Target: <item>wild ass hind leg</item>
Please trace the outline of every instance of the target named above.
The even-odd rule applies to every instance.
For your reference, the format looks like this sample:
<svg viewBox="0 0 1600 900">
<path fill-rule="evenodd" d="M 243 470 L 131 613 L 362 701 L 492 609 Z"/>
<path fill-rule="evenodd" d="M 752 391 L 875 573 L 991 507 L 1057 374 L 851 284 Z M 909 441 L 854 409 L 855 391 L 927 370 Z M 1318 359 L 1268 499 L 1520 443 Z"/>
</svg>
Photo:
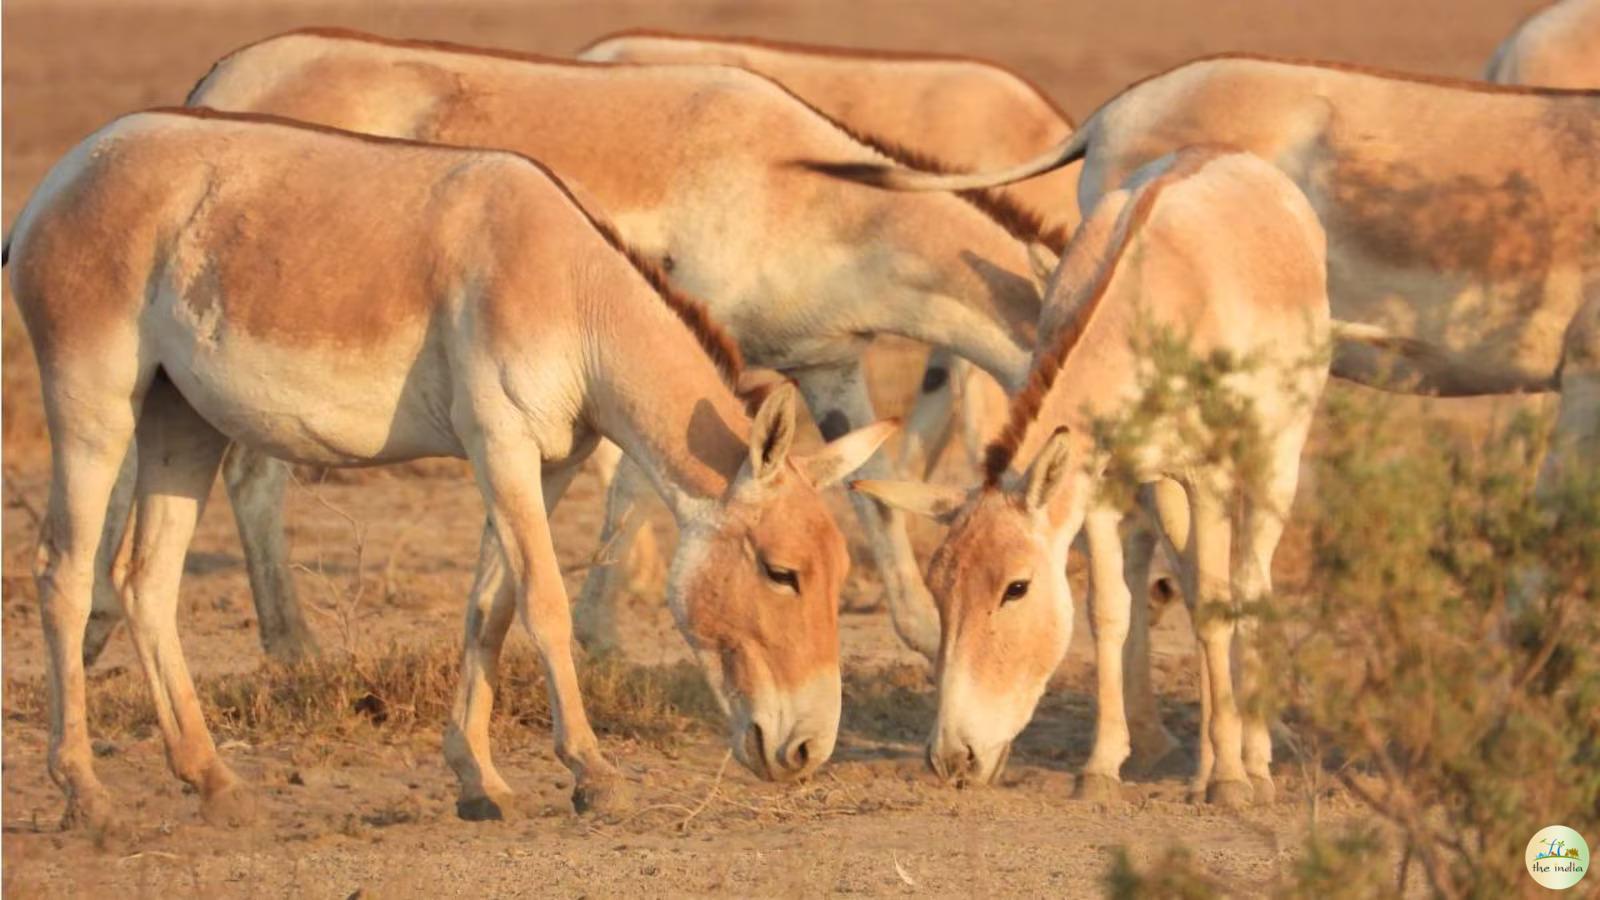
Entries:
<svg viewBox="0 0 1600 900">
<path fill-rule="evenodd" d="M 51 435 L 52 481 L 34 569 L 50 676 L 48 771 L 67 799 L 63 827 L 82 825 L 102 834 L 116 825 L 113 801 L 94 771 L 87 726 L 83 644 L 91 607 L 97 568 L 96 557 L 104 535 L 107 510 L 123 462 L 132 443 L 140 394 L 138 372 L 118 371 L 115 364 L 81 369 L 65 365 L 41 365 L 44 402 Z"/>
<path fill-rule="evenodd" d="M 243 549 L 252 596 L 257 615 L 260 641 L 267 656 L 286 662 L 294 662 L 317 655 L 317 646 L 299 604 L 291 572 L 283 517 L 289 470 L 287 463 L 236 445 L 226 454 L 223 465 L 223 477 Z"/>
<path fill-rule="evenodd" d="M 1252 786 L 1255 804 L 1271 804 L 1276 797 L 1270 769 L 1272 750 L 1270 727 L 1263 690 L 1266 683 L 1260 644 L 1260 607 L 1271 601 L 1272 584 L 1271 565 L 1298 482 L 1299 446 L 1303 441 L 1278 456 L 1282 463 L 1262 498 L 1247 498 L 1243 504 L 1239 533 L 1240 545 L 1234 555 L 1234 599 L 1240 614 L 1236 630 L 1243 712 L 1243 763 Z"/>
<path fill-rule="evenodd" d="M 653 533 L 646 522 L 645 507 L 652 492 L 643 470 L 625 456 L 619 456 L 612 472 L 607 490 L 598 553 L 600 557 L 588 573 L 573 612 L 577 636 L 584 649 L 593 652 L 608 652 L 616 649 L 619 639 L 617 620 L 619 596 L 624 584 L 633 591 L 660 577 L 663 572 L 657 550 L 655 562 L 639 565 L 654 565 L 654 571 L 647 573 L 631 567 L 637 560 L 632 550 L 640 546 L 638 540 L 648 534 L 653 549 Z"/>
<path fill-rule="evenodd" d="M 1600 291 L 1582 305 L 1567 330 L 1560 372 L 1560 404 L 1549 451 L 1539 474 L 1536 491 L 1541 500 L 1549 501 L 1568 479 L 1586 474 L 1592 478 L 1600 469 Z"/>
<path fill-rule="evenodd" d="M 859 492 L 850 492 L 850 499 L 865 530 L 884 588 L 892 624 L 902 641 L 931 661 L 937 657 L 940 640 L 940 629 L 932 598 L 923 582 L 917 560 L 913 554 L 903 514 Z M 824 439 L 831 441 L 876 420 L 860 365 L 811 368 L 798 373 L 796 379 Z M 853 477 L 864 479 L 885 479 L 895 477 L 885 451 L 879 450 Z"/>
<path fill-rule="evenodd" d="M 187 550 L 228 442 L 187 403 L 169 381 L 158 379 L 146 398 L 138 426 L 139 458 L 134 531 L 127 575 L 122 585 L 122 600 L 129 619 L 131 637 L 150 688 L 169 766 L 176 776 L 200 791 L 202 816 L 213 825 L 243 826 L 254 817 L 254 799 L 248 788 L 220 758 L 204 718 L 179 640 L 176 618 L 180 584 Z"/>
<path fill-rule="evenodd" d="M 119 566 L 119 554 L 125 551 L 125 538 L 132 530 L 133 497 L 137 471 L 135 443 L 131 442 L 120 469 L 107 509 L 106 520 L 96 558 L 96 573 L 90 614 L 84 637 L 83 662 L 85 667 L 92 666 L 102 654 L 107 643 L 124 621 L 116 572 L 125 570 L 125 565 Z"/>
<path fill-rule="evenodd" d="M 1131 598 L 1124 576 L 1123 550 L 1119 530 L 1122 514 L 1114 508 L 1099 507 L 1090 510 L 1085 522 L 1090 562 L 1089 587 L 1090 621 L 1096 649 L 1097 719 L 1093 749 L 1078 782 L 1077 795 L 1082 799 L 1094 801 L 1112 801 L 1120 798 L 1120 768 L 1131 751 L 1123 690 L 1123 652 L 1129 629 Z"/>
<path fill-rule="evenodd" d="M 547 517 L 540 470 L 527 465 L 531 449 L 525 439 L 498 439 L 490 434 L 468 442 L 474 468 L 513 581 L 518 609 L 544 664 L 551 705 L 556 755 L 576 777 L 572 801 L 577 812 L 617 813 L 627 806 L 626 785 L 619 771 L 604 757 L 584 709 L 572 649 L 572 617 Z"/>
<path fill-rule="evenodd" d="M 510 811 L 514 793 L 493 764 L 489 731 L 495 695 L 499 688 L 498 669 L 504 641 L 516 613 L 516 592 L 506 570 L 503 548 L 493 525 L 486 523 L 480 543 L 480 552 L 473 586 L 467 605 L 461 676 L 443 742 L 444 756 L 461 783 L 457 806 L 458 817 L 468 821 L 501 820 Z M 544 504 L 548 517 L 579 468 L 574 465 L 545 474 Z"/>
<path fill-rule="evenodd" d="M 1232 525 L 1224 496 L 1210 486 L 1186 483 L 1191 515 L 1184 566 L 1184 595 L 1189 598 L 1202 660 L 1202 739 L 1212 749 L 1212 767 L 1207 768 L 1203 746 L 1201 770 L 1193 787 L 1203 789 L 1208 802 L 1233 809 L 1249 804 L 1252 792 L 1243 764 L 1241 722 L 1233 691 L 1231 657 L 1235 621 L 1230 565 Z"/>
</svg>

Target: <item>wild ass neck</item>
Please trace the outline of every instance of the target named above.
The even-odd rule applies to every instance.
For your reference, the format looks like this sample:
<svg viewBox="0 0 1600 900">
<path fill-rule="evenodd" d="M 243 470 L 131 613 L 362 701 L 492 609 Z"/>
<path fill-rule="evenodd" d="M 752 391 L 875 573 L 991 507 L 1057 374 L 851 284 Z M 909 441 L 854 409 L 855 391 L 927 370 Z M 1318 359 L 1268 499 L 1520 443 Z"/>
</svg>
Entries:
<svg viewBox="0 0 1600 900">
<path fill-rule="evenodd" d="M 747 443 L 750 421 L 741 403 L 717 369 L 665 308 L 646 309 L 635 323 L 609 322 L 595 330 L 597 348 L 591 392 L 591 415 L 599 431 L 614 442 L 643 469 L 676 518 L 681 519 L 696 502 L 723 496 L 748 456 Z M 600 310 L 609 317 L 617 312 L 614 307 Z"/>
</svg>

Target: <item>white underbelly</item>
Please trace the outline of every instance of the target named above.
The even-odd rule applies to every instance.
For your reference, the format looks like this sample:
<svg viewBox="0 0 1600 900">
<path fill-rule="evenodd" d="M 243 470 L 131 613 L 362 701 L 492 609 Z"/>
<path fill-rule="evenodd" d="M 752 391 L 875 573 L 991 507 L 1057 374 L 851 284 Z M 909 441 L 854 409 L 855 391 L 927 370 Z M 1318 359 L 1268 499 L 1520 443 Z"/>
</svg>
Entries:
<svg viewBox="0 0 1600 900">
<path fill-rule="evenodd" d="M 418 340 L 395 341 L 388 346 L 287 345 L 222 329 L 204 336 L 181 326 L 158 339 L 161 366 L 183 395 L 212 425 L 238 443 L 286 460 L 319 465 L 347 466 L 393 462 L 427 456 L 460 456 L 464 454 L 449 420 L 449 383 L 442 354 L 419 353 Z"/>
</svg>

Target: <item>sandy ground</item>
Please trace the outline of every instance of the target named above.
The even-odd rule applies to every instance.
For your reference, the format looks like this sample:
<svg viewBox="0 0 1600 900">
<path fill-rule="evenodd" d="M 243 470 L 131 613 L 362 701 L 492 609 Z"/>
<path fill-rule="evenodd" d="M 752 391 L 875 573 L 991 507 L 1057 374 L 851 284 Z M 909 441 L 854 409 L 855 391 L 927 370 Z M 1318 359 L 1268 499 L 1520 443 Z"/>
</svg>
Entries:
<svg viewBox="0 0 1600 900">
<path fill-rule="evenodd" d="M 1259 891 L 1287 864 L 1308 824 L 1335 825 L 1359 814 L 1344 797 L 1316 792 L 1289 761 L 1280 765 L 1282 803 L 1229 816 L 1183 802 L 1184 760 L 1126 787 L 1126 802 L 1105 808 L 1071 800 L 1072 774 L 1085 758 L 1092 727 L 1088 630 L 1081 620 L 1054 695 L 1020 742 L 1003 786 L 965 793 L 940 788 L 922 771 L 917 731 L 847 719 L 836 761 L 810 784 L 784 790 L 761 785 L 735 767 L 717 777 L 724 749 L 710 725 L 673 750 L 614 740 L 606 744 L 638 782 L 642 807 L 656 812 L 616 826 L 575 818 L 564 801 L 571 782 L 543 739 L 498 748 L 505 775 L 525 797 L 522 814 L 503 824 L 466 824 L 453 817 L 454 786 L 433 737 L 360 729 L 338 739 L 223 744 L 227 759 L 261 786 L 265 814 L 255 827 L 225 832 L 200 823 L 196 802 L 166 772 L 158 738 L 131 734 L 104 745 L 98 769 L 138 826 L 132 840 L 102 852 L 83 835 L 57 830 L 62 799 L 44 772 L 44 721 L 4 707 L 4 890 L 23 896 L 81 893 L 328 896 L 513 895 L 918 893 L 1078 895 L 1096 891 L 1117 846 L 1146 861 L 1176 840 L 1194 847 L 1203 865 L 1239 895 Z M 1081 117 L 1125 83 L 1194 55 L 1234 49 L 1334 58 L 1453 75 L 1474 76 L 1494 46 L 1536 3 L 1519 0 L 1346 0 L 1336 3 L 1278 0 L 999 2 L 534 2 L 476 6 L 435 4 L 81 3 L 13 0 L 4 6 L 3 217 L 9 223 L 52 161 L 108 118 L 139 107 L 176 103 L 216 57 L 238 45 L 290 27 L 325 24 L 562 54 L 609 30 L 646 26 L 963 53 L 999 59 L 1024 72 Z M 319 603 L 319 576 L 348 580 L 355 561 L 345 511 L 365 528 L 365 568 L 381 586 L 359 610 L 352 641 L 438 641 L 455 635 L 482 514 L 474 489 L 447 467 L 430 477 L 372 476 L 293 489 L 292 534 L 307 601 Z M 29 569 L 35 524 L 48 479 L 32 363 L 9 299 L 5 311 L 4 677 L 38 678 L 44 662 Z M 258 663 L 254 616 L 230 516 L 219 493 L 192 548 L 179 617 L 193 669 L 201 675 L 252 670 Z M 845 665 L 856 679 L 905 678 L 909 708 L 931 712 L 931 699 L 881 614 L 844 617 Z M 1192 754 L 1195 708 L 1187 623 L 1176 614 L 1156 632 L 1157 683 L 1172 726 Z M 592 552 L 601 505 L 596 481 L 585 475 L 556 514 L 562 560 L 575 565 Z M 637 599 L 627 626 L 628 654 L 647 665 L 682 659 L 682 643 L 656 603 Z M 873 357 L 884 412 L 898 412 L 916 370 L 916 350 L 896 344 Z M 127 638 L 117 637 L 96 670 L 137 669 Z M 335 653 L 346 640 L 335 617 L 317 616 L 318 634 Z M 848 592 L 869 600 L 878 591 L 873 575 L 858 565 Z M 1293 533 L 1279 562 L 1295 567 Z M 1475 419 L 1483 405 L 1455 405 Z M 936 535 L 916 535 L 924 553 Z"/>
</svg>

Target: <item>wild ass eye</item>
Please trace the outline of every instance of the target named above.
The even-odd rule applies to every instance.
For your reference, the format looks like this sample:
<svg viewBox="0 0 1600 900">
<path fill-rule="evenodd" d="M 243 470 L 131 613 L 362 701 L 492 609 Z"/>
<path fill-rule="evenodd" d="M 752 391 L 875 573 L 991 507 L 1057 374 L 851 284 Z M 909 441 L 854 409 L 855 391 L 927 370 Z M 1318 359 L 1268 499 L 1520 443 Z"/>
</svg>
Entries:
<svg viewBox="0 0 1600 900">
<path fill-rule="evenodd" d="M 764 574 L 767 579 L 777 585 L 784 586 L 797 593 L 799 589 L 798 582 L 798 574 L 795 570 L 773 565 L 761 559 L 761 565 Z"/>
<path fill-rule="evenodd" d="M 1001 600 L 1002 604 L 1008 603 L 1019 599 L 1023 597 L 1027 594 L 1030 584 L 1029 580 L 1017 580 L 1009 583 L 1004 590 Z"/>
</svg>

